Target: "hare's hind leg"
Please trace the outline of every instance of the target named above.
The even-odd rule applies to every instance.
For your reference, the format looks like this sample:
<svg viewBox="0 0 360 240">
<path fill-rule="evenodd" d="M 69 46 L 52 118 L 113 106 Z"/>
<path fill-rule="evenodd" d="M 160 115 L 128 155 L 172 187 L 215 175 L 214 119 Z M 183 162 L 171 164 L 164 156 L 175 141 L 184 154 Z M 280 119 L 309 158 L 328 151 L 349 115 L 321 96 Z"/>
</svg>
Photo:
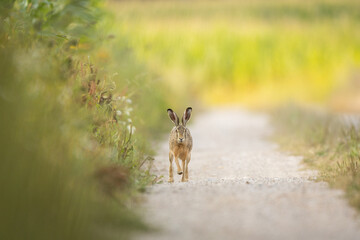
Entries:
<svg viewBox="0 0 360 240">
<path fill-rule="evenodd" d="M 184 171 L 185 181 L 188 181 L 188 165 L 191 159 L 191 155 L 189 154 L 186 160 L 185 170 Z"/>
<path fill-rule="evenodd" d="M 173 170 L 172 166 L 173 158 L 173 154 L 171 153 L 169 153 L 169 160 L 170 164 L 169 169 L 169 178 L 168 182 L 174 182 L 173 175 Z"/>
</svg>

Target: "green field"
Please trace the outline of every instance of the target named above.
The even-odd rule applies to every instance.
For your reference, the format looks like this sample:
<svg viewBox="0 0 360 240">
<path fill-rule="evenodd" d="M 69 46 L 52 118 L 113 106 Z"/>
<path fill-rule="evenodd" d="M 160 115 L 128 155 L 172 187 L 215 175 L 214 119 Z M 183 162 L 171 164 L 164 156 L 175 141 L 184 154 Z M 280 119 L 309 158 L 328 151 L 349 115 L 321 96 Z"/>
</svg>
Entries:
<svg viewBox="0 0 360 240">
<path fill-rule="evenodd" d="M 332 97 L 335 90 L 347 84 L 351 75 L 359 70 L 360 62 L 360 1 L 313 1 L 309 2 L 297 1 L 255 1 L 251 2 L 241 1 L 164 1 L 128 2 L 110 2 L 109 7 L 116 17 L 114 21 L 114 33 L 127 36 L 139 60 L 143 62 L 153 71 L 159 74 L 172 91 L 181 95 L 187 94 L 207 104 L 242 104 L 254 107 L 274 106 L 284 101 L 327 104 Z"/>
</svg>

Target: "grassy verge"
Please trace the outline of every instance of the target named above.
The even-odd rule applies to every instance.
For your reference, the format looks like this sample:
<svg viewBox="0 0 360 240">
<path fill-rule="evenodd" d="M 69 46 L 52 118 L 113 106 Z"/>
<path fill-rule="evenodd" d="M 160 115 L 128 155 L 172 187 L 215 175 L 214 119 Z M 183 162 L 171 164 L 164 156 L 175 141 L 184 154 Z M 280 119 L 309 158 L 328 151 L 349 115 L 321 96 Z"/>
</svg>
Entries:
<svg viewBox="0 0 360 240">
<path fill-rule="evenodd" d="M 351 205 L 360 210 L 360 122 L 359 118 L 350 119 L 328 113 L 309 110 L 294 106 L 289 106 L 277 110 L 273 115 L 273 123 L 276 128 L 275 134 L 275 138 L 283 148 L 297 154 L 304 156 L 304 162 L 310 167 L 319 171 L 319 179 L 326 181 L 332 186 L 344 190 Z"/>
<path fill-rule="evenodd" d="M 134 58 L 124 38 L 116 38 L 117 48 L 112 49 L 117 66 L 112 68 L 102 61 L 101 48 L 115 38 L 106 34 L 102 24 L 109 16 L 102 9 L 100 0 L 48 1 L 8 0 L 0 3 L 0 110 L 0 144 L 1 150 L 0 173 L 0 239 L 128 239 L 132 232 L 147 229 L 133 209 L 134 195 L 155 179 L 144 166 L 151 166 L 151 148 L 147 140 L 161 131 L 162 121 L 155 115 L 164 108 L 165 101 L 161 90 L 154 91 L 153 75 L 149 74 L 143 78 L 135 78 L 148 70 Z M 154 115 L 148 114 L 153 109 Z"/>
</svg>

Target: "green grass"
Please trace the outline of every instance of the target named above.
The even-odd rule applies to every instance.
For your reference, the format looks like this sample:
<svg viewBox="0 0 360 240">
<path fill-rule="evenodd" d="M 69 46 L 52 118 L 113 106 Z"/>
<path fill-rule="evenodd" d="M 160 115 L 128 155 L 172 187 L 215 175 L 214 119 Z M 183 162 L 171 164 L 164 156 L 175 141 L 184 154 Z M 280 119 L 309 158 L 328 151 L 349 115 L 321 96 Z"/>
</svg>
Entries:
<svg viewBox="0 0 360 240">
<path fill-rule="evenodd" d="M 172 1 L 136 2 L 111 2 L 110 7 L 117 16 L 117 31 L 128 36 L 138 59 L 144 62 L 164 79 L 169 89 L 181 96 L 183 93 L 196 97 L 207 104 L 241 104 L 260 107 L 273 106 L 288 100 L 303 102 L 325 103 L 331 97 L 334 90 L 347 83 L 349 76 L 360 66 L 360 4 L 356 1 L 314 1 L 305 3 L 301 1 L 257 1 L 253 2 L 237 1 L 200 1 L 194 2 Z"/>
<path fill-rule="evenodd" d="M 284 149 L 296 154 L 303 156 L 305 164 L 311 168 L 319 171 L 319 180 L 327 181 L 331 186 L 345 190 L 346 195 L 351 205 L 360 210 L 360 136 L 359 125 L 360 121 L 358 117 L 351 121 L 349 120 L 345 121 L 340 115 L 336 115 L 325 112 L 320 113 L 318 110 L 311 110 L 292 105 L 280 108 L 272 114 L 272 121 L 275 127 L 274 138 L 280 145 Z"/>
<path fill-rule="evenodd" d="M 150 230 L 139 218 L 135 206 L 137 194 L 156 179 L 149 173 L 153 152 L 151 144 L 162 132 L 164 118 L 159 117 L 159 113 L 165 109 L 166 101 L 161 89 L 154 91 L 154 75 L 146 69 L 145 65 L 136 60 L 125 39 L 108 36 L 107 21 L 112 17 L 102 9 L 100 1 L 93 0 L 55 1 L 20 1 L 1 1 L 0 6 L 0 71 L 2 76 L 0 80 L 0 142 L 1 150 L 0 173 L 0 239 L 129 239 L 134 232 Z M 111 50 L 115 67 L 102 60 L 101 48 L 112 44 L 117 45 Z"/>
</svg>

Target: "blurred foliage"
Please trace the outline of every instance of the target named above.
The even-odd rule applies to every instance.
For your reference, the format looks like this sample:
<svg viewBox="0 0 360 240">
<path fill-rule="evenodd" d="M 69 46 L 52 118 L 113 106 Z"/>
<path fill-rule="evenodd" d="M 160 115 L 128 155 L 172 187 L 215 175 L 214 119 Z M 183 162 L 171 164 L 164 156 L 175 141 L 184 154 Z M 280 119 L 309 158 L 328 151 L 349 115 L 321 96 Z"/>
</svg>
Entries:
<svg viewBox="0 0 360 240">
<path fill-rule="evenodd" d="M 333 186 L 339 188 L 344 189 L 351 204 L 360 211 L 360 120 L 358 116 L 351 116 L 335 115 L 317 110 L 311 110 L 307 108 L 294 105 L 289 105 L 273 111 L 272 120 L 275 127 L 275 138 L 280 144 L 284 148 L 304 157 L 304 162 L 309 166 L 319 171 L 320 179 L 328 182 Z"/>
<path fill-rule="evenodd" d="M 119 37 L 117 48 L 110 50 L 118 66 L 108 66 L 101 53 L 103 46 L 112 41 L 113 37 L 104 35 L 107 31 L 105 22 L 112 18 L 101 9 L 101 1 L 94 0 L 20 1 L 0 1 L 0 70 L 2 74 L 0 81 L 0 138 L 1 150 L 0 173 L 0 239 L 128 239 L 133 231 L 147 229 L 134 212 L 134 194 L 156 179 L 150 174 L 152 147 L 147 140 L 160 135 L 163 122 L 158 116 L 145 118 L 152 108 L 158 114 L 166 103 L 161 91 L 154 91 L 153 74 L 139 80 L 134 77 L 148 71 L 133 57 L 124 36 Z"/>
<path fill-rule="evenodd" d="M 194 96 L 209 104 L 240 103 L 256 107 L 264 107 L 273 106 L 287 100 L 306 102 L 326 103 L 334 90 L 346 83 L 350 75 L 360 67 L 360 3 L 354 0 L 346 1 L 314 1 L 308 2 L 298 1 L 278 0 L 274 1 L 197 1 L 193 2 L 181 1 L 129 2 L 113 2 L 110 6 L 118 16 L 118 27 L 122 33 L 128 35 L 137 56 L 165 79 L 167 84 L 176 96 Z"/>
<path fill-rule="evenodd" d="M 37 0 L 23 0 L 19 1 L 15 1 L 15 6 L 18 12 L 12 12 L 12 16 L 17 17 L 23 17 L 22 22 L 15 22 L 15 24 L 19 24 L 20 27 L 29 34 L 35 34 L 39 37 L 55 37 L 67 39 L 76 38 L 80 38 L 83 40 L 90 37 L 93 33 L 92 31 L 103 12 L 101 11 L 100 4 L 101 1 L 97 0 L 61 0 L 57 1 Z"/>
<path fill-rule="evenodd" d="M 92 59 L 96 60 L 96 65 L 101 67 L 102 72 L 101 75 L 111 76 L 118 89 L 121 89 L 121 94 L 129 97 L 133 101 L 132 106 L 133 114 L 132 121 L 138 131 L 145 137 L 137 140 L 139 144 L 142 140 L 146 139 L 153 147 L 157 139 L 170 127 L 163 122 L 170 123 L 166 114 L 164 116 L 164 111 L 168 106 L 171 99 L 166 89 L 162 78 L 152 72 L 144 62 L 136 57 L 130 44 L 128 36 L 118 32 L 117 29 L 118 27 L 117 22 L 113 21 L 113 17 L 108 17 L 104 24 L 111 34 L 107 36 L 102 45 L 92 54 Z M 175 101 L 179 103 L 180 99 Z M 145 145 L 149 145 L 147 142 Z"/>
</svg>

